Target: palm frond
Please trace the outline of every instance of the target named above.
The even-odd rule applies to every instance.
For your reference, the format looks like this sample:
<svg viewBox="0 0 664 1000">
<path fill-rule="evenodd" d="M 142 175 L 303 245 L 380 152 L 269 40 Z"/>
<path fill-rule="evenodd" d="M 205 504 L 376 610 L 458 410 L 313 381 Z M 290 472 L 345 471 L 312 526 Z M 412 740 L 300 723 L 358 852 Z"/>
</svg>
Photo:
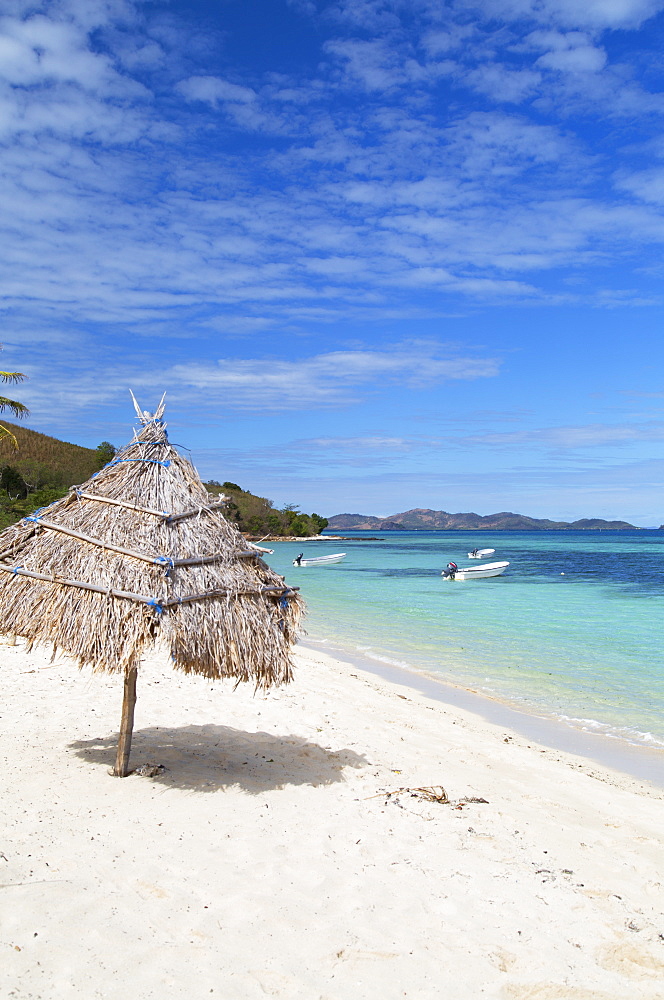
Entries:
<svg viewBox="0 0 664 1000">
<path fill-rule="evenodd" d="M 22 417 L 29 414 L 29 409 L 22 403 L 0 396 L 0 413 L 8 409 L 17 417 Z"/>
<path fill-rule="evenodd" d="M 16 383 L 24 380 L 27 376 L 25 374 L 17 372 L 8 372 L 0 371 L 0 379 L 5 382 Z"/>
<path fill-rule="evenodd" d="M 15 451 L 19 450 L 18 442 L 14 434 L 7 428 L 0 424 L 0 441 L 9 440 L 10 443 Z"/>
</svg>

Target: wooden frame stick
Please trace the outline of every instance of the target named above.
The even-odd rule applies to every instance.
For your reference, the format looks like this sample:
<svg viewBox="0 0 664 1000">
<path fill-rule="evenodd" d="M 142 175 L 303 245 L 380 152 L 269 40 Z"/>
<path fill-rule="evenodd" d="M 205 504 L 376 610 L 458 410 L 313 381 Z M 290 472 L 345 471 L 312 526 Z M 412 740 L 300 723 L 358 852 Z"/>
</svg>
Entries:
<svg viewBox="0 0 664 1000">
<path fill-rule="evenodd" d="M 125 548 L 93 537 L 60 524 L 40 518 L 34 518 L 35 523 L 43 528 L 59 532 L 78 539 L 101 548 L 150 563 L 156 562 L 154 556 L 149 555 Z"/>
<path fill-rule="evenodd" d="M 39 518 L 32 518 L 36 524 L 43 528 L 63 533 L 108 551 L 116 552 L 123 555 L 153 564 L 159 564 L 170 557 L 163 557 L 155 558 L 155 556 L 122 547 L 93 537 L 75 530 L 66 526 Z M 225 553 L 217 553 L 209 556 L 197 556 L 172 560 L 173 566 L 179 566 L 196 565 L 215 562 L 225 558 Z M 256 558 L 258 554 L 255 550 L 242 550 L 233 554 L 239 558 Z"/>
<path fill-rule="evenodd" d="M 167 523 L 171 524 L 177 521 L 204 513 L 218 510 L 224 507 L 226 502 L 225 499 L 197 508 L 193 508 L 186 511 L 169 515 L 166 519 Z"/>
<path fill-rule="evenodd" d="M 81 581 L 58 577 L 53 574 L 44 574 L 28 570 L 23 567 L 14 567 L 0 563 L 0 571 L 17 576 L 35 579 L 56 585 L 73 587 L 114 597 L 128 599 L 147 604 L 155 604 L 155 598 L 148 596 L 100 586 Z"/>
<path fill-rule="evenodd" d="M 137 512 L 150 514 L 165 519 L 170 515 L 166 512 L 157 510 L 136 505 L 129 502 L 119 500 L 112 498 L 80 491 L 76 491 L 74 495 L 80 499 L 96 501 L 122 507 Z"/>
<path fill-rule="evenodd" d="M 218 510 L 225 505 L 225 500 L 216 501 L 206 505 L 178 513 L 170 513 L 140 506 L 124 501 L 96 494 L 80 491 L 75 491 L 74 495 L 80 499 L 95 501 L 114 505 L 138 512 L 150 514 L 160 518 L 170 523 L 210 511 Z"/>
<path fill-rule="evenodd" d="M 110 596 L 134 601 L 164 608 L 209 597 L 225 596 L 229 595 L 233 597 L 269 594 L 287 594 L 298 591 L 300 587 L 289 587 L 285 585 L 268 585 L 256 590 L 230 591 L 225 588 L 185 596 L 169 600 L 158 600 L 157 598 L 100 586 L 81 581 L 66 579 L 53 575 L 37 573 L 21 567 L 13 567 L 0 563 L 0 571 L 15 575 L 40 580 L 55 585 L 73 587 Z"/>
</svg>

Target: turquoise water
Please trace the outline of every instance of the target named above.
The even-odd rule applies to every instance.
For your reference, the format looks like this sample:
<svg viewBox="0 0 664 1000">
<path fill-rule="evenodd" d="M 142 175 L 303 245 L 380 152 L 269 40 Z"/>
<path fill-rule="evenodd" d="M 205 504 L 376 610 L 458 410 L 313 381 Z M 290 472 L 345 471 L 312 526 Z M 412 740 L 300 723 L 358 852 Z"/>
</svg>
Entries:
<svg viewBox="0 0 664 1000">
<path fill-rule="evenodd" d="M 344 532 L 351 539 L 278 543 L 268 561 L 293 585 L 299 585 L 309 608 L 305 624 L 309 640 L 329 645 L 331 651 L 346 652 L 430 673 L 529 712 L 562 719 L 571 725 L 650 747 L 664 747 L 664 530 L 585 532 Z M 474 547 L 496 548 L 489 561 L 507 560 L 511 563 L 504 576 L 486 580 L 447 582 L 439 574 L 450 558 L 462 566 L 479 564 L 466 555 Z M 290 563 L 301 550 L 308 556 L 346 551 L 344 562 L 323 567 L 294 568 Z"/>
</svg>

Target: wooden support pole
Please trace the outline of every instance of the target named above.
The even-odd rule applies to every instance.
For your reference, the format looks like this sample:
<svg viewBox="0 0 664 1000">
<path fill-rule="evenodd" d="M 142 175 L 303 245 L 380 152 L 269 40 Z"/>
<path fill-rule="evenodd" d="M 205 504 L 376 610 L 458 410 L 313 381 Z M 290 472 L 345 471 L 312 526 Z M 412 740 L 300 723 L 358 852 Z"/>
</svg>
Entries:
<svg viewBox="0 0 664 1000">
<path fill-rule="evenodd" d="M 115 766 L 113 773 L 115 776 L 124 777 L 129 773 L 128 765 L 131 747 L 136 696 L 137 667 L 125 670 L 124 687 L 124 692 L 121 724 Z"/>
</svg>

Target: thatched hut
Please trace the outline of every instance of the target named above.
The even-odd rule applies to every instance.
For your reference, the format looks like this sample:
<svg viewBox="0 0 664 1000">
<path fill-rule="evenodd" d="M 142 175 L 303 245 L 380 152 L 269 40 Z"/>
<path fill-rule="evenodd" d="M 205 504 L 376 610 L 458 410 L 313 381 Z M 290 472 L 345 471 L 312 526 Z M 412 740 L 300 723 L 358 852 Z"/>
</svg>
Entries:
<svg viewBox="0 0 664 1000">
<path fill-rule="evenodd" d="M 136 408 L 142 427 L 103 469 L 65 497 L 0 533 L 0 633 L 24 636 L 29 644 L 50 643 L 95 670 L 124 674 L 124 701 L 115 775 L 127 775 L 138 665 L 145 648 L 158 641 L 169 650 L 174 668 L 212 678 L 234 678 L 265 689 L 291 680 L 290 649 L 295 640 L 302 607 L 301 598 L 261 559 L 261 549 L 250 544 L 223 516 L 223 499 L 209 495 L 192 464 L 170 444 L 163 419 L 164 399 L 153 415 Z"/>
</svg>

